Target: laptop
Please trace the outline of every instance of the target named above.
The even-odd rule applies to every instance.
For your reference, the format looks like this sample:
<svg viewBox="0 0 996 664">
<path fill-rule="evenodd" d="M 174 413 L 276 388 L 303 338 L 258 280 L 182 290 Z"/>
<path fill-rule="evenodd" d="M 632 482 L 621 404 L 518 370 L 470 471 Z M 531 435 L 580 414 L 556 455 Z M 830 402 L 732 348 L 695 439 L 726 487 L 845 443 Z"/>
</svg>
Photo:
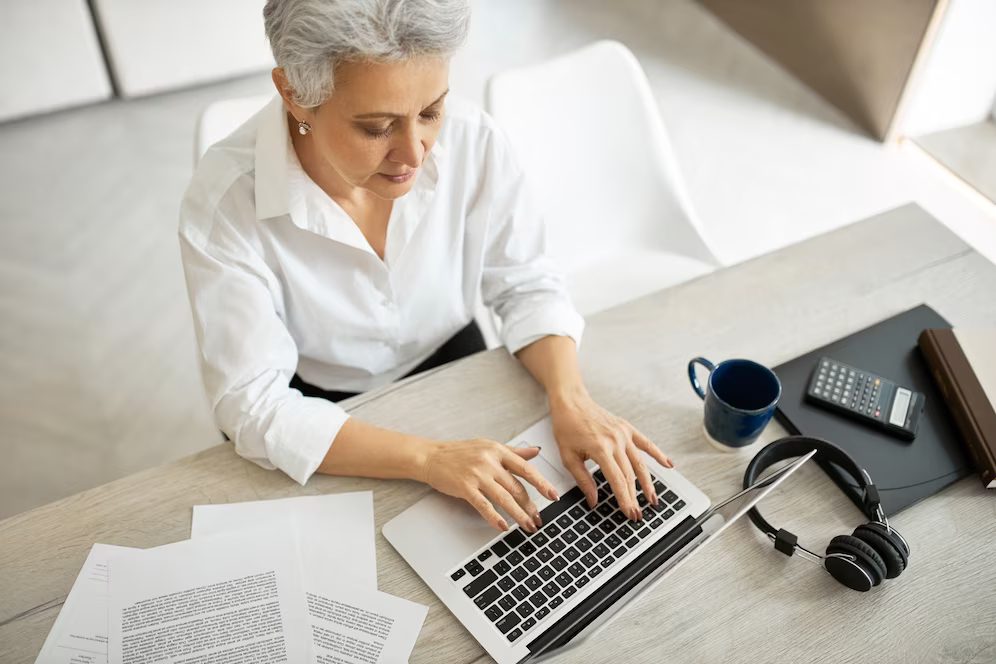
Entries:
<svg viewBox="0 0 996 664">
<path fill-rule="evenodd" d="M 643 454 L 660 501 L 655 509 L 638 490 L 644 520 L 633 523 L 621 512 L 603 473 L 589 460 L 588 466 L 598 487 L 598 504 L 590 510 L 572 476 L 562 465 L 549 418 L 544 418 L 508 443 L 512 447 L 540 446 L 540 454 L 530 461 L 558 490 L 559 500 L 550 501 L 522 482 L 541 513 L 543 526 L 532 535 L 515 525 L 503 534 L 494 530 L 464 501 L 434 492 L 385 524 L 382 534 L 499 664 L 515 664 L 551 658 L 580 644 L 600 631 L 633 600 L 649 590 L 734 522 L 813 455 L 804 456 L 759 480 L 756 484 L 711 507 L 709 498 L 676 470 L 665 468 Z M 717 510 L 737 501 L 744 503 L 729 520 L 724 520 Z"/>
</svg>

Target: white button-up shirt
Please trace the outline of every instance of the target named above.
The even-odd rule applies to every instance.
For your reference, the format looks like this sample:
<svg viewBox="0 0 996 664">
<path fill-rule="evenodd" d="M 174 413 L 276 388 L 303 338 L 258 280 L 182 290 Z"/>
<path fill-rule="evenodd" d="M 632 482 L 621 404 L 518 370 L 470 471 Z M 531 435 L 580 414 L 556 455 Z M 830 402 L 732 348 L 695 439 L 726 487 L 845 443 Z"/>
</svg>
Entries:
<svg viewBox="0 0 996 664">
<path fill-rule="evenodd" d="M 511 353 L 546 335 L 569 335 L 579 344 L 584 322 L 570 302 L 561 276 L 544 255 L 544 233 L 540 215 L 525 189 L 523 174 L 501 133 L 485 112 L 451 98 L 438 139 L 416 176 L 412 190 L 394 202 L 388 225 L 384 260 L 380 260 L 349 215 L 305 174 L 292 147 L 283 103 L 278 95 L 251 120 L 206 152 L 196 170 L 181 206 L 179 238 L 206 390 L 218 424 L 242 456 L 270 469 L 277 467 L 302 484 L 316 471 L 348 414 L 339 406 L 321 398 L 308 398 L 287 386 L 295 371 L 306 381 L 324 389 L 361 392 L 384 385 L 410 372 L 473 318 L 478 293 L 501 320 L 501 338 Z"/>
</svg>

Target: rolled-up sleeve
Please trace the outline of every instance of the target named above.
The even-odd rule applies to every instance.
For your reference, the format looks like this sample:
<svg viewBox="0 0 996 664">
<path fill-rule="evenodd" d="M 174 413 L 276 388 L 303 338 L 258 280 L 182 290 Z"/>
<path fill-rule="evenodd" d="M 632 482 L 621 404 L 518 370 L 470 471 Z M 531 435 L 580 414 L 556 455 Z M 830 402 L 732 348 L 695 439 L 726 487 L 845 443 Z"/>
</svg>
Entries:
<svg viewBox="0 0 996 664">
<path fill-rule="evenodd" d="M 490 210 L 482 276 L 482 299 L 484 304 L 492 309 L 501 321 L 501 339 L 509 352 L 514 353 L 542 337 L 554 335 L 571 337 L 579 347 L 585 322 L 571 302 L 563 275 L 546 253 L 546 235 L 542 217 L 525 177 L 503 136 L 497 133 L 486 173 L 496 181 Z"/>
<path fill-rule="evenodd" d="M 349 416 L 342 408 L 327 400 L 307 397 L 288 386 L 298 364 L 297 346 L 277 312 L 272 289 L 277 280 L 252 245 L 217 210 L 206 234 L 189 231 L 193 225 L 184 225 L 182 215 L 200 213 L 186 205 L 181 214 L 180 249 L 199 348 L 205 388 L 219 428 L 233 441 L 238 454 L 268 469 L 279 468 L 302 486 L 321 464 L 333 439 Z"/>
</svg>

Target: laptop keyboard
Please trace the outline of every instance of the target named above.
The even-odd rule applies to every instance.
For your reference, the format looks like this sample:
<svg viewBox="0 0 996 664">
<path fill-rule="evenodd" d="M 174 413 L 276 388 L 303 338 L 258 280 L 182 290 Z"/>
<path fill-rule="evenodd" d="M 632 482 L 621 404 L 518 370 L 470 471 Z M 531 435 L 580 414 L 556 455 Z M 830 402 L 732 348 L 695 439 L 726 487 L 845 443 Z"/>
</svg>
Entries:
<svg viewBox="0 0 996 664">
<path fill-rule="evenodd" d="M 601 470 L 592 474 L 598 488 L 598 504 L 589 511 L 581 490 L 576 486 L 540 512 L 543 526 L 532 535 L 516 527 L 510 532 L 500 535 L 450 573 L 450 577 L 509 641 L 514 642 L 539 624 L 568 599 L 598 576 L 618 565 L 627 552 L 635 548 L 655 531 L 668 529 L 681 520 L 673 518 L 687 505 L 677 494 L 654 476 L 653 483 L 659 499 L 658 508 L 653 507 L 637 486 L 637 499 L 642 511 L 642 521 L 631 522 L 620 509 Z"/>
</svg>

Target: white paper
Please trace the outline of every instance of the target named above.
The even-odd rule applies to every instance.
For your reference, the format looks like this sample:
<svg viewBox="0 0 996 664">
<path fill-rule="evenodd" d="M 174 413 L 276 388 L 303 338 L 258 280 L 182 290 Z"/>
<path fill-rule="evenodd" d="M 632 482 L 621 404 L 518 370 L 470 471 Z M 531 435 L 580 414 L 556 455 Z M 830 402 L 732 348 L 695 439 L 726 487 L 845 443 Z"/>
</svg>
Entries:
<svg viewBox="0 0 996 664">
<path fill-rule="evenodd" d="M 295 534 L 289 523 L 282 526 L 190 540 L 141 551 L 119 554 L 109 559 L 108 659 L 111 664 L 146 664 L 151 663 L 218 664 L 250 661 L 256 664 L 312 662 L 307 615 Z"/>
<path fill-rule="evenodd" d="M 339 571 L 335 581 L 344 582 L 374 590 L 377 586 L 373 506 L 372 493 L 367 491 L 226 504 L 194 506 L 191 533 L 192 538 L 243 530 L 256 527 L 265 528 L 291 522 L 295 525 L 305 580 L 314 577 L 324 569 L 331 568 Z"/>
<path fill-rule="evenodd" d="M 108 595 L 107 566 L 109 556 L 139 549 L 97 543 L 93 545 L 83 566 L 36 660 L 36 664 L 105 664 L 107 660 L 107 599 Z"/>
</svg>

